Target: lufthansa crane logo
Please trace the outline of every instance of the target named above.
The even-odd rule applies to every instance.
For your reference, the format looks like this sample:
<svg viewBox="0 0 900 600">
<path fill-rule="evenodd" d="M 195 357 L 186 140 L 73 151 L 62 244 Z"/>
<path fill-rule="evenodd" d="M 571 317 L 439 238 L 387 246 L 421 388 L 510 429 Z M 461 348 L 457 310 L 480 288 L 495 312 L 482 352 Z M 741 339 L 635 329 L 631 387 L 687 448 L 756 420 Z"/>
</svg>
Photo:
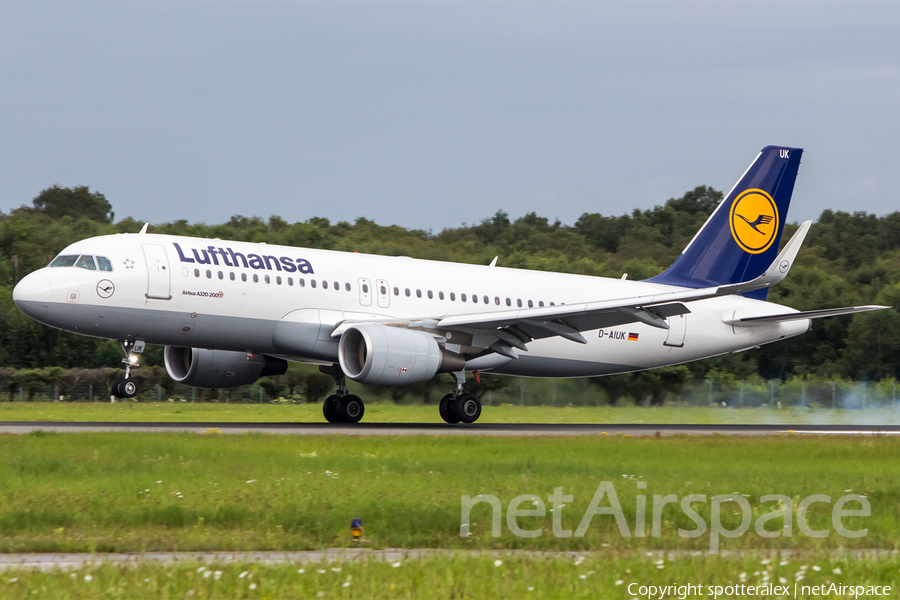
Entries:
<svg viewBox="0 0 900 600">
<path fill-rule="evenodd" d="M 730 226 L 733 237 L 737 244 L 745 251 L 752 254 L 759 254 L 765 252 L 772 245 L 779 227 L 779 219 L 777 207 L 771 196 L 765 191 L 758 189 L 748 189 L 737 196 L 732 205 L 730 213 Z"/>
</svg>

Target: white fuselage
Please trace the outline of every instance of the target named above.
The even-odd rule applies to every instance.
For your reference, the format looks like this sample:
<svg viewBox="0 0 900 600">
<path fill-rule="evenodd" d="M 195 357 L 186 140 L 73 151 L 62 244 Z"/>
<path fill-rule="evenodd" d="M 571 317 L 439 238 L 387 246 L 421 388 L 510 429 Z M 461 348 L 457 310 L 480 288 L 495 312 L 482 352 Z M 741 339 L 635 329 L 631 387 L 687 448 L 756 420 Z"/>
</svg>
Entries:
<svg viewBox="0 0 900 600">
<path fill-rule="evenodd" d="M 646 282 L 291 247 L 152 234 L 123 234 L 86 239 L 71 245 L 60 254 L 106 256 L 114 266 L 111 272 L 73 267 L 48 267 L 31 274 L 16 287 L 16 303 L 30 316 L 49 325 L 82 334 L 113 339 L 138 339 L 155 344 L 264 353 L 310 363 L 336 363 L 338 338 L 331 334 L 340 322 L 382 318 L 406 321 L 475 313 L 604 300 L 681 289 Z M 686 303 L 691 314 L 668 318 L 668 330 L 638 323 L 584 332 L 587 345 L 556 337 L 533 340 L 518 359 L 497 356 L 468 366 L 505 374 L 551 377 L 603 375 L 671 365 L 750 348 L 803 333 L 810 327 L 807 319 L 740 328 L 722 320 L 791 312 L 783 306 L 737 296 L 726 296 Z M 462 351 L 449 336 L 447 348 Z"/>
</svg>

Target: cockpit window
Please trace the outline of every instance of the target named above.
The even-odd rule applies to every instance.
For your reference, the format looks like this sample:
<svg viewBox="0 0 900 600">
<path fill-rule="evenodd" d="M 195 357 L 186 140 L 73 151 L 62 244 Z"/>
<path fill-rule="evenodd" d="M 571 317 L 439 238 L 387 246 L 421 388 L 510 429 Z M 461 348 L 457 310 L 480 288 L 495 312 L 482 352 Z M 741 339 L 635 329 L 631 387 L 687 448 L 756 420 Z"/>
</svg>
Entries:
<svg viewBox="0 0 900 600">
<path fill-rule="evenodd" d="M 49 267 L 69 267 L 74 266 L 79 257 L 78 255 L 59 255 L 50 263 Z"/>
<path fill-rule="evenodd" d="M 92 256 L 88 255 L 81 255 L 75 264 L 76 267 L 82 268 L 90 270 L 96 270 L 95 262 Z"/>
<path fill-rule="evenodd" d="M 106 257 L 101 256 L 97 256 L 97 260 L 99 267 L 100 271 L 113 271 L 112 262 Z"/>
</svg>

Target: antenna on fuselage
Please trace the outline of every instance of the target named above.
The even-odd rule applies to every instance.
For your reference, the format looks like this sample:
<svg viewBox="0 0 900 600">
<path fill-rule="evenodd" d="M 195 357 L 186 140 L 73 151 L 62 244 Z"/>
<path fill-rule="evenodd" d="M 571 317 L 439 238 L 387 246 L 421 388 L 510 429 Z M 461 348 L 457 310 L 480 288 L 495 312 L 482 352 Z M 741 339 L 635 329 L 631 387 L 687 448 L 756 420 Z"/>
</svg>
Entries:
<svg viewBox="0 0 900 600">
<path fill-rule="evenodd" d="M 139 232 L 139 234 L 146 234 L 149 226 L 149 223 L 145 223 Z"/>
<path fill-rule="evenodd" d="M 496 255 L 489 265 L 491 267 L 495 267 L 497 263 L 499 257 L 497 256 Z"/>
</svg>

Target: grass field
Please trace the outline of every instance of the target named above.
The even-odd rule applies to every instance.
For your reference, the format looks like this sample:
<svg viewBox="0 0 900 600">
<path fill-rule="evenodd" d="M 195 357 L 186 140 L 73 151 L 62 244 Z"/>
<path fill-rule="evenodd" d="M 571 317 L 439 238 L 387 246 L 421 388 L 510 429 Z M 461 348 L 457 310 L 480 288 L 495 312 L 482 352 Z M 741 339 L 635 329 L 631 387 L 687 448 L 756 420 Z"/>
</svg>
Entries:
<svg viewBox="0 0 900 600">
<path fill-rule="evenodd" d="M 611 407 L 560 407 L 503 405 L 499 406 L 485 406 L 479 423 L 653 423 L 740 424 L 900 424 L 900 412 L 888 408 L 864 410 L 838 409 L 788 408 L 780 410 L 760 408 L 732 409 L 701 407 L 664 407 L 648 408 L 631 406 Z M 120 402 L 116 403 L 48 402 L 0 403 L 0 421 L 97 421 L 250 422 L 325 422 L 320 404 L 279 405 L 275 404 L 229 404 L 160 402 L 154 403 Z M 372 403 L 366 405 L 365 422 L 441 422 L 436 406 Z"/>
<path fill-rule="evenodd" d="M 900 579 L 898 558 L 849 560 L 813 555 L 783 560 L 776 556 L 729 558 L 681 558 L 669 560 L 614 556 L 570 560 L 517 557 L 446 557 L 394 562 L 331 563 L 266 566 L 262 565 L 216 564 L 143 565 L 137 568 L 100 566 L 69 572 L 34 572 L 12 571 L 0 573 L 0 599 L 63 598 L 481 598 L 631 598 L 637 596 L 638 585 L 666 585 L 690 583 L 703 586 L 703 598 L 734 598 L 726 586 L 775 584 L 789 586 L 791 598 L 796 584 L 799 598 L 813 597 L 800 587 L 832 584 L 892 586 L 894 598 Z M 830 598 L 853 596 L 829 594 Z M 679 597 L 676 592 L 665 597 Z"/>
<path fill-rule="evenodd" d="M 676 503 L 663 509 L 660 537 L 651 537 L 649 508 L 646 537 L 623 537 L 612 515 L 595 516 L 583 537 L 555 537 L 548 498 L 557 486 L 574 497 L 560 509 L 562 527 L 576 529 L 600 482 L 612 481 L 630 531 L 635 531 L 638 495 L 672 495 L 744 493 L 753 510 L 753 518 L 774 509 L 759 498 L 776 492 L 792 498 L 795 513 L 800 499 L 812 494 L 827 494 L 832 502 L 849 491 L 868 496 L 872 515 L 845 519 L 851 529 L 869 528 L 864 538 L 848 539 L 831 532 L 827 538 L 803 536 L 794 521 L 792 537 L 764 538 L 752 532 L 736 539 L 721 538 L 721 548 L 894 548 L 900 536 L 897 507 L 900 500 L 900 440 L 894 438 L 740 437 L 691 437 L 633 438 L 625 436 L 559 438 L 290 436 L 159 433 L 102 433 L 56 434 L 36 432 L 25 436 L 0 436 L 0 551 L 302 550 L 348 545 L 350 519 L 362 518 L 369 547 L 568 550 L 621 550 L 645 548 L 708 548 L 709 533 L 693 538 L 677 536 L 676 530 L 696 527 Z M 546 515 L 519 518 L 522 528 L 543 530 L 538 538 L 512 536 L 504 517 L 500 537 L 491 536 L 489 503 L 473 507 L 469 536 L 460 537 L 462 495 L 495 494 L 505 511 L 513 497 L 534 493 L 547 503 Z M 811 506 L 807 519 L 814 529 L 832 530 L 831 503 Z M 723 523 L 733 529 L 741 520 L 733 502 L 722 513 Z M 694 505 L 701 517 L 710 524 L 711 503 Z"/>
</svg>

